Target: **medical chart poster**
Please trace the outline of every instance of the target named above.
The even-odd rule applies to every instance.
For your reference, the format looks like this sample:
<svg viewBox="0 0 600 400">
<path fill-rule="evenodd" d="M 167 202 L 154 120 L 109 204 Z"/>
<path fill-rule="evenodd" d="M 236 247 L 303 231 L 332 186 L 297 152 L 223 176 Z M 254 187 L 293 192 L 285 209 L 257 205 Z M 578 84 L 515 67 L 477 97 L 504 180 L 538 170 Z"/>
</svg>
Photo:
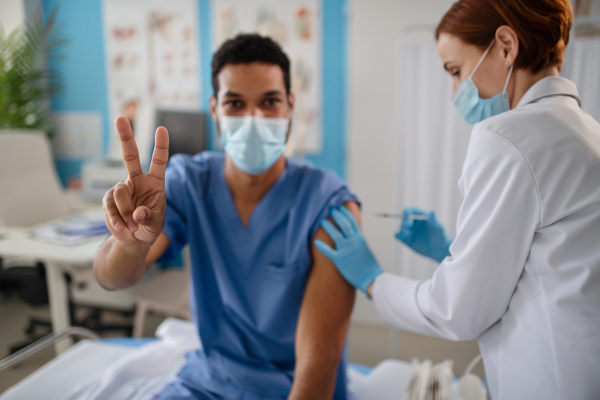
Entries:
<svg viewBox="0 0 600 400">
<path fill-rule="evenodd" d="M 143 165 L 149 160 L 154 139 L 154 122 L 156 109 L 167 109 L 195 111 L 201 109 L 201 71 L 198 32 L 199 28 L 197 0 L 104 0 L 103 5 L 110 121 L 114 121 L 119 116 L 124 116 L 131 122 Z M 121 158 L 120 145 L 115 126 L 110 126 L 111 134 L 109 152 L 110 158 Z"/>
<path fill-rule="evenodd" d="M 305 154 L 319 154 L 322 150 L 322 63 L 321 0 L 213 0 L 213 34 L 214 48 L 217 49 L 223 42 L 239 33 L 249 33 L 254 32 L 270 37 L 280 45 L 291 60 L 291 78 L 292 90 L 296 99 L 292 130 L 288 146 L 293 153 L 298 156 Z"/>
</svg>

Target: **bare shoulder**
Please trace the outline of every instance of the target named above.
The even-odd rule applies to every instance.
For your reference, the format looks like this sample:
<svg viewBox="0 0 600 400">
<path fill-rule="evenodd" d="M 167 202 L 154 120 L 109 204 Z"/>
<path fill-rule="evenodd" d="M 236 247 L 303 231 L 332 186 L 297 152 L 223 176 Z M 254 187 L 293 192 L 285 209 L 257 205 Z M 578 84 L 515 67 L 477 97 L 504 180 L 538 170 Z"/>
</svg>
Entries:
<svg viewBox="0 0 600 400">
<path fill-rule="evenodd" d="M 359 223 L 360 225 L 361 223 L 361 212 L 360 207 L 358 203 L 353 201 L 349 201 L 349 202 L 344 203 L 344 207 L 345 207 L 352 213 Z"/>
</svg>

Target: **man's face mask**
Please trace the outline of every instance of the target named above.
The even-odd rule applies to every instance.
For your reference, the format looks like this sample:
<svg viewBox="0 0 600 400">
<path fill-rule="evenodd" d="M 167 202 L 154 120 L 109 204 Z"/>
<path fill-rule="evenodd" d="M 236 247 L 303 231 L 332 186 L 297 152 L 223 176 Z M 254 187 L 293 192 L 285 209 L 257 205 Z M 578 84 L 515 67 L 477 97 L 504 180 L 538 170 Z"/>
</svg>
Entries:
<svg viewBox="0 0 600 400">
<path fill-rule="evenodd" d="M 286 141 L 289 125 L 289 120 L 284 118 L 272 118 L 249 116 L 236 117 L 230 116 L 223 116 L 220 121 L 221 141 L 224 149 L 238 168 L 252 175 L 257 175 L 269 169 L 279 159 L 286 149 Z"/>
<path fill-rule="evenodd" d="M 473 124 L 480 122 L 490 117 L 510 110 L 510 106 L 507 91 L 506 91 L 513 67 L 511 66 L 502 92 L 488 99 L 483 99 L 479 97 L 479 91 L 472 79 L 473 76 L 488 53 L 495 41 L 493 40 L 478 62 L 469 76 L 458 87 L 452 98 L 453 102 L 462 116 L 468 123 Z"/>
</svg>

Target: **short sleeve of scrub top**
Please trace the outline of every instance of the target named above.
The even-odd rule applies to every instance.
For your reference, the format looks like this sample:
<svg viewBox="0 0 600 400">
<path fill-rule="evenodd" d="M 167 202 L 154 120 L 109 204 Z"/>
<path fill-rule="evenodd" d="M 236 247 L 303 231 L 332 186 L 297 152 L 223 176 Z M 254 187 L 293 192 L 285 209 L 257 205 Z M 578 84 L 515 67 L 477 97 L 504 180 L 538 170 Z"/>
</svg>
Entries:
<svg viewBox="0 0 600 400">
<path fill-rule="evenodd" d="M 166 209 L 163 230 L 170 240 L 170 246 L 165 253 L 161 256 L 160 260 L 169 260 L 178 255 L 188 242 L 186 233 L 187 225 L 185 210 L 187 198 L 185 181 L 186 175 L 186 162 L 184 156 L 176 155 L 170 159 L 165 178 Z M 324 195 L 329 197 L 310 227 L 310 238 L 314 236 L 320 227 L 320 222 L 328 216 L 332 208 L 338 207 L 347 202 L 355 202 L 360 205 L 359 199 L 344 185 L 340 187 L 340 179 L 332 172 L 323 170 L 322 180 L 313 189 L 315 193 L 315 203 L 322 200 Z M 206 162 L 208 158 L 196 155 L 193 159 L 198 161 L 197 166 L 199 172 L 210 170 L 210 163 Z M 337 187 L 333 193 L 328 193 L 331 187 Z M 205 179 L 201 179 L 200 184 L 208 184 Z M 297 163 L 294 159 L 287 162 Z M 307 208 L 315 205 L 310 204 Z"/>
</svg>

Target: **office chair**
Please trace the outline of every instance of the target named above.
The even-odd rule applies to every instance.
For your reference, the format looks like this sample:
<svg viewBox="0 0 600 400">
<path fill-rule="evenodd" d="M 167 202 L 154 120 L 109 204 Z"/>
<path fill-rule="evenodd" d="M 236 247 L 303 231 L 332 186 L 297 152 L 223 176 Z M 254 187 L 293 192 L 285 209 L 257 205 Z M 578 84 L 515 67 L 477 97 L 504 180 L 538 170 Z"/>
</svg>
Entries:
<svg viewBox="0 0 600 400">
<path fill-rule="evenodd" d="M 24 266 L 16 265 L 5 268 L 2 258 L 0 260 L 0 293 L 14 292 L 18 292 L 20 298 L 32 306 L 42 305 L 48 303 L 48 295 L 44 265 L 38 262 L 33 265 Z M 30 316 L 25 332 L 28 336 L 30 340 L 35 336 L 41 336 L 51 332 L 52 327 L 49 320 Z M 39 334 L 39 328 L 42 328 L 42 334 Z"/>
<path fill-rule="evenodd" d="M 136 303 L 136 308 L 133 328 L 133 337 L 142 337 L 147 315 L 152 312 L 167 317 L 181 318 L 187 320 L 191 320 L 192 318 L 189 306 L 189 292 L 191 261 L 189 249 L 189 245 L 182 250 L 182 268 L 169 268 L 157 272 L 147 280 L 141 282 L 133 288 L 129 289 L 129 293 Z"/>
<path fill-rule="evenodd" d="M 12 131 L 0 131 L 0 185 L 3 193 L 0 197 L 0 226 L 27 228 L 59 218 L 67 216 L 69 211 L 66 197 L 62 189 L 54 167 L 50 145 L 44 133 L 30 130 L 16 130 Z M 21 260 L 4 260 L 3 268 L 0 274 L 0 281 L 6 285 L 19 285 L 22 296 L 24 292 L 39 290 L 40 280 L 45 283 L 45 272 L 41 263 L 30 263 L 26 266 Z M 132 324 L 120 325 L 105 325 L 100 320 L 100 308 L 92 308 L 92 316 L 80 321 L 75 319 L 75 305 L 69 295 L 72 322 L 74 326 L 94 327 L 95 331 L 124 330 L 130 337 L 132 330 Z M 51 322 L 31 318 L 25 333 L 33 333 L 37 326 L 49 327 Z M 31 336 L 27 341 L 11 346 L 11 353 L 37 339 Z M 24 300 L 31 302 L 25 295 Z M 67 283 L 71 279 L 67 275 Z"/>
<path fill-rule="evenodd" d="M 183 268 L 171 268 L 159 272 L 148 279 L 143 281 L 128 291 L 136 303 L 133 337 L 142 337 L 144 327 L 148 313 L 153 312 L 168 317 L 176 317 L 191 320 L 189 305 L 190 257 L 188 245 L 182 253 Z M 208 142 L 207 133 L 207 115 L 203 113 L 166 110 L 158 110 L 156 114 L 156 126 L 166 126 L 169 132 L 169 157 L 177 153 L 181 153 L 193 155 L 206 150 Z"/>
</svg>

